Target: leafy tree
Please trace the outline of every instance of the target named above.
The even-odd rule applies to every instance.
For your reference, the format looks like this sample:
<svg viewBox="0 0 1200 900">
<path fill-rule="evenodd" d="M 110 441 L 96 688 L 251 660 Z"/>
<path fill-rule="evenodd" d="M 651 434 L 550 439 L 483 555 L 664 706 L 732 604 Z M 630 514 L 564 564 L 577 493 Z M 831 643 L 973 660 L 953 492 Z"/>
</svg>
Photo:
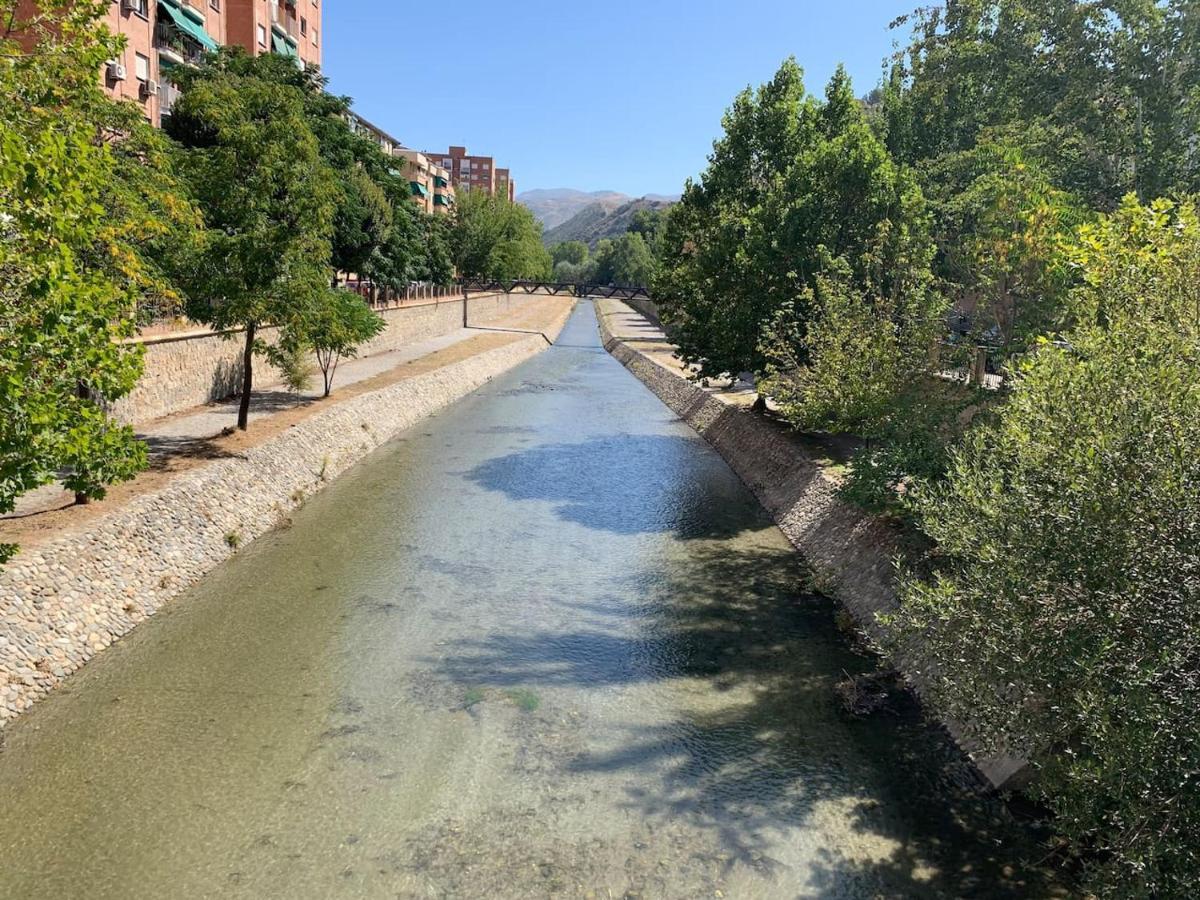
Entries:
<svg viewBox="0 0 1200 900">
<path fill-rule="evenodd" d="M 450 230 L 452 251 L 457 270 L 462 277 L 504 280 L 527 279 L 549 279 L 552 271 L 552 258 L 541 242 L 541 226 L 526 207 L 499 195 L 489 195 L 481 191 L 465 191 L 458 196 Z"/>
<path fill-rule="evenodd" d="M 342 358 L 354 358 L 360 344 L 378 335 L 386 327 L 383 319 L 366 305 L 360 297 L 346 290 L 333 290 L 327 301 L 319 306 L 310 320 L 306 323 L 305 334 L 315 353 L 323 378 L 324 396 L 329 397 L 338 365 Z"/>
<path fill-rule="evenodd" d="M 701 377 L 765 372 L 764 330 L 786 308 L 793 322 L 775 331 L 801 340 L 790 350 L 797 364 L 806 363 L 805 334 L 817 311 L 810 307 L 818 277 L 832 261 L 838 260 L 855 291 L 889 298 L 898 314 L 926 318 L 920 306 L 928 300 L 929 263 L 932 250 L 923 198 L 911 173 L 895 164 L 866 119 L 841 69 L 831 81 L 823 103 L 805 94 L 795 62 L 789 61 L 755 96 L 745 91 L 725 118 L 726 135 L 718 141 L 700 185 L 689 185 L 680 204 L 671 209 L 664 231 L 661 268 L 653 286 L 665 319 L 673 328 L 684 361 L 698 365 Z M 900 298 L 914 307 L 901 309 Z"/>
<path fill-rule="evenodd" d="M 141 351 L 121 340 L 135 333 L 137 295 L 151 278 L 143 250 L 161 227 L 144 217 L 145 205 L 122 184 L 117 162 L 120 151 L 105 137 L 122 114 L 100 91 L 96 73 L 118 44 L 99 23 L 107 4 L 80 3 L 64 8 L 45 3 L 24 21 L 11 1 L 1 12 L 7 25 L 0 47 L 5 62 L 0 68 L 0 510 L 11 511 L 18 496 L 67 472 L 63 482 L 81 501 L 103 497 L 108 484 L 130 478 L 145 465 L 145 452 L 129 427 L 118 425 L 105 413 L 105 405 L 131 391 L 141 370 Z M 31 49 L 22 50 L 15 41 L 26 37 Z M 0 559 L 16 550 L 4 545 Z"/>
<path fill-rule="evenodd" d="M 1194 376 L 1200 363 L 1200 316 L 1195 287 L 1200 276 L 1200 220 L 1195 203 L 1138 205 L 1131 196 L 1112 217 L 1083 227 L 1072 259 L 1083 277 L 1068 299 L 1075 326 L 1060 344 L 1045 343 L 1021 364 L 1010 398 L 991 422 L 973 430 L 952 457 L 949 480 L 917 493 L 924 529 L 938 542 L 931 576 L 906 575 L 897 622 L 902 635 L 915 635 L 929 651 L 932 698 L 944 713 L 976 724 L 976 738 L 987 748 L 1027 753 L 1039 770 L 1032 789 L 1054 811 L 1056 825 L 1085 862 L 1095 894 L 1118 897 L 1189 897 L 1200 880 L 1200 467 L 1200 396 Z"/>
<path fill-rule="evenodd" d="M 641 233 L 628 232 L 616 238 L 600 242 L 596 251 L 594 280 L 599 283 L 623 286 L 645 286 L 650 284 L 654 276 L 655 260 Z"/>
<path fill-rule="evenodd" d="M 237 427 L 246 429 L 253 383 L 253 357 L 256 352 L 270 357 L 276 351 L 257 336 L 265 324 L 279 326 L 278 353 L 285 354 L 304 342 L 304 324 L 329 294 L 332 225 L 337 187 L 331 172 L 321 161 L 318 144 L 307 124 L 301 92 L 293 87 L 230 71 L 180 74 L 182 92 L 166 125 L 168 132 L 183 145 L 182 168 L 205 219 L 204 245 L 187 275 L 188 315 L 217 329 L 243 329 L 243 383 Z"/>
<path fill-rule="evenodd" d="M 974 337 L 996 345 L 1003 360 L 1028 348 L 1039 336 L 1062 326 L 1063 294 L 1070 284 L 1071 274 L 1060 251 L 1072 229 L 1083 221 L 1084 213 L 1072 197 L 1052 185 L 1037 160 L 1029 158 L 1019 147 L 986 139 L 970 150 L 945 155 L 927 168 L 939 251 L 937 268 L 954 299 L 957 310 L 972 316 Z"/>
<path fill-rule="evenodd" d="M 1189 135 L 1196 134 L 1200 72 L 1196 57 L 1199 11 L 1191 0 L 1101 0 L 1089 4 L 1067 0 L 955 0 L 942 6 L 930 6 L 897 21 L 913 26 L 911 43 L 898 54 L 884 91 L 883 116 L 889 145 L 901 161 L 911 163 L 971 149 L 985 129 L 1003 129 L 1044 160 L 1052 183 L 1098 208 L 1111 209 L 1126 191 L 1135 190 L 1146 199 L 1171 191 L 1200 189 L 1200 162 L 1189 148 Z"/>
<path fill-rule="evenodd" d="M 587 244 L 581 241 L 566 241 L 557 244 L 550 248 L 551 256 L 554 265 L 565 262 L 579 267 L 589 259 L 589 249 Z"/>
<path fill-rule="evenodd" d="M 762 369 L 764 361 L 758 350 L 762 329 L 781 304 L 799 295 L 805 284 L 788 259 L 790 247 L 772 250 L 771 241 L 762 233 L 761 208 L 811 139 L 815 101 L 806 94 L 799 65 L 789 58 L 767 84 L 741 92 L 722 120 L 724 134 L 716 143 L 700 182 L 687 182 L 681 200 L 668 214 L 654 292 L 665 322 L 671 326 L 681 357 L 708 378 Z"/>
</svg>

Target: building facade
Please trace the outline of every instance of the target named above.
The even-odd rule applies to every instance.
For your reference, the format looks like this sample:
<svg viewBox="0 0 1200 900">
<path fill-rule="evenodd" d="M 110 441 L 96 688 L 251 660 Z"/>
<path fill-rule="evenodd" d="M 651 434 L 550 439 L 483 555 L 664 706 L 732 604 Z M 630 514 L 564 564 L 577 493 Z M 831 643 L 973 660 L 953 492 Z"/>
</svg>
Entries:
<svg viewBox="0 0 1200 900">
<path fill-rule="evenodd" d="M 452 146 L 444 153 L 425 153 L 450 173 L 450 179 L 455 189 L 462 191 L 482 190 L 492 196 L 499 190 L 511 200 L 515 197 L 515 188 L 509 169 L 496 169 L 494 157 L 469 155 L 464 146 Z"/>
<path fill-rule="evenodd" d="M 125 37 L 126 47 L 103 67 L 100 78 L 105 91 L 113 98 L 138 103 L 146 119 L 157 126 L 172 107 L 177 93 L 166 77 L 171 67 L 200 61 L 204 52 L 213 51 L 225 44 L 241 45 L 256 55 L 263 52 L 274 52 L 295 58 L 300 63 L 320 64 L 321 12 L 324 0 L 111 0 L 104 21 L 111 32 Z M 18 17 L 28 20 L 39 14 L 36 0 L 19 0 Z"/>
<path fill-rule="evenodd" d="M 413 199 L 417 206 L 427 213 L 444 215 L 449 213 L 454 206 L 455 194 L 449 171 L 432 160 L 424 153 L 401 146 L 393 149 L 393 156 L 403 163 L 402 174 L 409 179 Z"/>
</svg>

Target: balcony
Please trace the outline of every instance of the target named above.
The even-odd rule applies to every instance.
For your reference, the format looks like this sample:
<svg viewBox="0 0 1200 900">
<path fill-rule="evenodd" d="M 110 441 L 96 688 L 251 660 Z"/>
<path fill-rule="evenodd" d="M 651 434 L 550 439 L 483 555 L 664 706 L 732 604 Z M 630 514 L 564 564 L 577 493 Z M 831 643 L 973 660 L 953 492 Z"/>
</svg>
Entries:
<svg viewBox="0 0 1200 900">
<path fill-rule="evenodd" d="M 277 1 L 270 4 L 272 25 L 276 31 L 291 38 L 296 42 L 299 38 L 298 19 L 295 5 L 290 5 Z"/>
</svg>

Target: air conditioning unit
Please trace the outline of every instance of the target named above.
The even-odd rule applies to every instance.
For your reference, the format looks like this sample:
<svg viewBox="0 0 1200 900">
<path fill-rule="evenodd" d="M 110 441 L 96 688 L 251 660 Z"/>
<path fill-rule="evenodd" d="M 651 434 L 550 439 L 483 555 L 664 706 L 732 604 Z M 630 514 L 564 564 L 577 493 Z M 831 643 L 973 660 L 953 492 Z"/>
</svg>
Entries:
<svg viewBox="0 0 1200 900">
<path fill-rule="evenodd" d="M 135 12 L 142 13 L 143 5 L 142 0 L 121 0 L 121 7 L 123 11 Z"/>
<path fill-rule="evenodd" d="M 124 81 L 127 76 L 126 68 L 122 62 L 113 60 L 107 64 L 107 77 L 113 81 Z"/>
<path fill-rule="evenodd" d="M 157 81 L 153 80 L 148 80 L 141 83 L 141 96 L 144 98 L 154 97 L 158 95 L 159 91 L 159 85 Z"/>
</svg>

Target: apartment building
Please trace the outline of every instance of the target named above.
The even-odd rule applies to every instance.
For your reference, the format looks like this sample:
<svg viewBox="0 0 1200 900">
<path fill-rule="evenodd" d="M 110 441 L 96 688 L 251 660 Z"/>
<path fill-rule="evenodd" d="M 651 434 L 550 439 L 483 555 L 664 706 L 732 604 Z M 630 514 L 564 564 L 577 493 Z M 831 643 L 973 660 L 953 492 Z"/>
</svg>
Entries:
<svg viewBox="0 0 1200 900">
<path fill-rule="evenodd" d="M 224 44 L 239 44 L 254 53 L 274 52 L 295 58 L 299 63 L 320 64 L 320 36 L 322 0 L 111 0 L 103 20 L 111 32 L 125 37 L 126 47 L 103 67 L 101 74 L 102 85 L 109 96 L 139 104 L 147 120 L 157 126 L 169 111 L 177 94 L 166 77 L 171 67 L 200 61 L 204 52 L 214 51 Z M 36 0 L 19 0 L 18 17 L 26 21 L 39 14 Z"/>
<path fill-rule="evenodd" d="M 503 196 L 506 196 L 510 202 L 515 202 L 515 182 L 512 180 L 509 168 L 500 168 L 496 170 L 496 192 Z"/>
<path fill-rule="evenodd" d="M 464 191 L 481 190 L 494 195 L 498 188 L 499 174 L 503 173 L 503 191 L 512 197 L 510 172 L 506 169 L 496 169 L 493 157 L 468 155 L 465 147 L 451 146 L 446 153 L 425 153 L 451 173 L 451 182 L 456 189 Z"/>
<path fill-rule="evenodd" d="M 272 52 L 297 59 L 300 64 L 321 65 L 321 33 L 323 0 L 217 0 L 228 4 L 228 42 L 242 47 L 255 55 Z"/>
<path fill-rule="evenodd" d="M 402 174 L 409 179 L 413 199 L 417 206 L 427 213 L 446 214 L 453 208 L 455 195 L 449 171 L 432 160 L 424 153 L 401 146 L 393 149 L 392 155 L 403 163 Z"/>
</svg>

